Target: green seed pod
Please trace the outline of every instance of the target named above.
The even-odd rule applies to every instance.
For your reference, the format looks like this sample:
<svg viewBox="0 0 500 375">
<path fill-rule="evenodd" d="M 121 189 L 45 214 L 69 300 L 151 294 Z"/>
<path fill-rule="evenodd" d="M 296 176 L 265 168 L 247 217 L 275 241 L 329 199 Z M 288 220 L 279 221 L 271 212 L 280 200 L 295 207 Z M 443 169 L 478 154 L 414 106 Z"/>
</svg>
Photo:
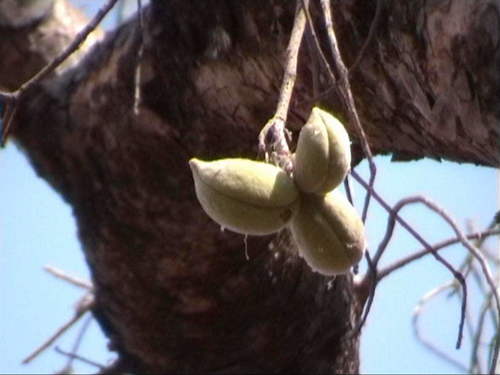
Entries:
<svg viewBox="0 0 500 375">
<path fill-rule="evenodd" d="M 209 162 L 202 161 L 197 159 L 191 159 L 189 163 L 194 177 L 196 195 L 204 211 L 215 221 L 223 227 L 238 233 L 256 235 L 265 235 L 279 231 L 287 224 L 297 210 L 299 202 L 299 193 L 293 181 L 282 169 L 270 164 L 244 159 L 225 159 Z"/>
<path fill-rule="evenodd" d="M 363 223 L 355 209 L 341 193 L 335 190 L 325 196 L 307 195 L 302 196 L 300 209 L 291 222 L 290 229 L 299 248 L 299 253 L 313 270 L 327 276 L 345 273 L 362 258 L 366 245 Z"/>
<path fill-rule="evenodd" d="M 341 122 L 327 112 L 315 107 L 312 111 L 307 123 L 303 127 L 300 133 L 296 150 L 295 157 L 294 178 L 299 188 L 303 191 L 307 193 L 325 194 L 339 185 L 344 179 L 350 169 L 351 157 L 349 136 Z"/>
</svg>

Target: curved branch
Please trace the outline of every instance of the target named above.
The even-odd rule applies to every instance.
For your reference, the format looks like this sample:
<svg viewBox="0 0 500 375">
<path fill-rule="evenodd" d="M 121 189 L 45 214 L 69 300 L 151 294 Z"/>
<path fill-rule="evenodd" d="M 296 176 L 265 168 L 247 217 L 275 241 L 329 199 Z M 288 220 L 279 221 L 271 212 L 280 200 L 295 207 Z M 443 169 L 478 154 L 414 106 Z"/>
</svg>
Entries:
<svg viewBox="0 0 500 375">
<path fill-rule="evenodd" d="M 426 303 L 436 296 L 449 288 L 453 286 L 454 282 L 453 280 L 434 289 L 423 296 L 415 308 L 413 315 L 412 324 L 416 338 L 425 346 L 434 353 L 442 359 L 453 365 L 465 373 L 467 371 L 467 367 L 465 365 L 451 357 L 445 352 L 440 349 L 434 345 L 432 341 L 427 339 L 421 334 L 418 323 L 424 307 Z"/>
</svg>

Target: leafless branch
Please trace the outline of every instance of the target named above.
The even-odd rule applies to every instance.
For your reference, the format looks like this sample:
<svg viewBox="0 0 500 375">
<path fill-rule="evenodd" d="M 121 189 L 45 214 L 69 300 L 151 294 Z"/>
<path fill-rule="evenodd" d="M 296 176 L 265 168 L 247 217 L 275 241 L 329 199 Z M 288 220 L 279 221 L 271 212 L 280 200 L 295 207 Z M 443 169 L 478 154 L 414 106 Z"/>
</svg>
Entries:
<svg viewBox="0 0 500 375">
<path fill-rule="evenodd" d="M 331 81 L 333 83 L 337 80 L 326 57 L 320 44 L 310 12 L 308 7 L 306 4 L 305 0 L 302 0 L 304 10 L 305 10 L 306 17 L 317 52 L 324 66 L 327 71 Z"/>
<path fill-rule="evenodd" d="M 88 329 L 93 318 L 93 316 L 89 315 L 84 322 L 81 327 L 76 338 L 74 343 L 70 354 L 75 355 L 77 355 L 77 353 L 84 336 Z M 68 361 L 65 367 L 68 368 L 72 368 L 72 363 L 75 358 L 76 357 L 70 356 L 69 355 Z"/>
<path fill-rule="evenodd" d="M 89 282 L 68 274 L 61 270 L 57 268 L 53 267 L 49 265 L 45 265 L 47 266 L 44 266 L 44 270 L 54 276 L 78 287 L 88 290 L 92 290 L 93 287 L 91 283 Z"/>
<path fill-rule="evenodd" d="M 96 14 L 92 20 L 88 23 L 84 29 L 80 31 L 70 44 L 57 56 L 52 61 L 46 65 L 36 74 L 30 79 L 24 83 L 15 91 L 11 93 L 0 93 L 1 97 L 8 98 L 12 101 L 11 105 L 13 106 L 11 115 L 8 117 L 4 115 L 3 127 L 0 141 L 0 145 L 4 146 L 9 134 L 12 122 L 13 116 L 16 112 L 19 101 L 22 95 L 27 91 L 49 75 L 72 54 L 75 52 L 102 20 L 105 16 L 113 7 L 118 0 L 109 0 Z"/>
<path fill-rule="evenodd" d="M 366 304 L 362 312 L 362 317 L 352 331 L 351 335 L 356 336 L 360 334 L 362 328 L 366 322 L 374 300 L 376 289 L 377 284 L 378 272 L 371 258 L 370 254 L 367 249 L 365 253 L 365 259 L 367 260 L 368 268 L 367 273 L 362 281 L 357 286 L 358 290 L 361 288 L 368 288 Z"/>
<path fill-rule="evenodd" d="M 144 29 L 144 25 L 142 4 L 142 0 L 137 0 L 137 7 L 139 27 L 139 48 L 138 48 L 136 65 L 134 81 L 134 107 L 133 105 L 134 114 L 139 115 L 139 108 L 141 101 L 141 66 L 144 49 L 144 35 L 143 37 Z"/>
<path fill-rule="evenodd" d="M 397 270 L 431 253 L 428 248 L 424 248 L 408 256 L 401 259 L 386 267 L 378 272 L 378 280 L 379 282 L 387 276 Z M 472 239 L 484 238 L 495 235 L 500 235 L 500 229 L 493 229 L 485 231 L 467 235 L 467 238 Z M 442 241 L 436 244 L 431 247 L 436 251 L 438 251 L 447 247 L 461 242 L 460 238 L 456 237 Z"/>
<path fill-rule="evenodd" d="M 288 172 L 291 172 L 292 168 L 291 162 L 289 157 L 290 153 L 285 133 L 285 127 L 291 98 L 296 79 L 297 71 L 298 54 L 305 28 L 306 22 L 305 7 L 308 6 L 309 0 L 304 0 L 304 7 L 300 0 L 297 1 L 294 24 L 287 49 L 286 65 L 276 111 L 274 115 L 263 128 L 259 135 L 259 152 L 264 153 L 266 160 L 270 160 L 275 164 L 279 165 Z"/>
<path fill-rule="evenodd" d="M 55 351 L 62 355 L 67 356 L 71 360 L 75 359 L 87 364 L 91 365 L 101 370 L 107 369 L 106 368 L 106 366 L 104 366 L 96 362 L 83 357 L 74 353 L 67 352 L 63 350 L 58 347 L 55 347 Z"/>
<path fill-rule="evenodd" d="M 27 357 L 22 361 L 23 365 L 29 363 L 41 353 L 49 347 L 65 332 L 79 320 L 85 313 L 93 308 L 94 304 L 94 297 L 90 294 L 86 294 L 83 298 L 80 304 L 80 308 L 76 309 L 74 316 L 70 320 L 65 323 L 52 335 L 34 351 Z"/>
<path fill-rule="evenodd" d="M 429 340 L 422 335 L 419 325 L 419 319 L 422 313 L 425 306 L 428 302 L 439 294 L 453 286 L 454 281 L 452 280 L 434 289 L 423 296 L 415 308 L 413 315 L 412 324 L 416 338 L 425 346 L 441 358 L 445 360 L 459 369 L 464 372 L 466 372 L 467 368 L 465 365 L 451 357 L 445 352 L 435 346 L 431 340 Z"/>
<path fill-rule="evenodd" d="M 498 315 L 500 319 L 500 299 L 496 284 L 487 261 L 478 249 L 474 247 L 458 227 L 454 220 L 441 208 L 429 200 L 423 197 L 414 197 L 414 202 L 419 202 L 426 205 L 429 208 L 437 213 L 446 220 L 455 232 L 458 238 L 460 238 L 461 243 L 472 253 L 480 265 L 484 276 L 493 294 Z M 495 374 L 495 369 L 498 359 L 500 348 L 500 340 L 496 340 L 492 361 L 489 372 L 491 374 Z"/>
<path fill-rule="evenodd" d="M 330 0 L 320 0 L 328 36 L 330 43 L 331 52 L 334 59 L 335 65 L 339 75 L 339 91 L 345 103 L 349 117 L 351 123 L 357 131 L 364 154 L 368 160 L 370 173 L 369 186 L 373 188 L 376 175 L 376 166 L 373 160 L 371 150 L 366 135 L 359 119 L 349 82 L 348 71 L 344 63 L 339 50 L 336 36 L 333 28 L 332 15 L 330 4 Z M 362 220 L 365 221 L 367 216 L 370 201 L 371 191 L 374 189 L 369 189 L 366 196 L 362 214 Z"/>
<path fill-rule="evenodd" d="M 461 317 L 459 325 L 459 330 L 456 347 L 459 348 L 461 344 L 467 298 L 467 288 L 465 280 L 462 274 L 454 269 L 455 268 L 435 251 L 433 251 L 432 247 L 415 229 L 399 216 L 398 211 L 406 204 L 404 200 L 400 201 L 393 209 L 388 204 L 379 194 L 374 191 L 372 186 L 367 183 L 354 170 L 350 173 L 365 189 L 370 190 L 374 198 L 378 201 L 381 206 L 389 212 L 389 216 L 386 234 L 374 258 L 379 258 L 386 247 L 389 240 L 385 240 L 391 237 L 394 227 L 394 222 L 391 226 L 391 221 L 398 221 L 400 225 L 406 229 L 411 235 L 427 249 L 431 252 L 433 256 L 449 270 L 460 284 L 463 290 L 463 295 L 461 311 Z M 360 284 L 365 287 L 373 282 L 377 283 L 377 279 L 372 277 L 372 273 L 367 273 L 367 274 Z M 377 270 L 377 262 L 374 261 L 374 269 Z M 371 286 L 371 290 L 375 291 L 375 286 Z M 367 315 L 369 311 L 365 311 L 365 315 Z"/>
<path fill-rule="evenodd" d="M 472 348 L 471 359 L 469 367 L 469 373 L 473 373 L 476 367 L 478 369 L 477 373 L 482 373 L 479 357 L 480 353 L 480 343 L 483 333 L 485 320 L 487 312 L 489 311 L 492 303 L 493 294 L 489 293 L 484 302 L 479 314 L 478 323 L 476 329 L 475 335 L 473 338 Z"/>
<path fill-rule="evenodd" d="M 368 35 L 363 44 L 363 45 L 354 62 L 349 69 L 349 74 L 351 74 L 355 71 L 362 59 L 369 45 L 373 39 L 377 29 L 379 22 L 381 14 L 382 6 L 382 0 L 376 0 L 376 8 L 374 16 L 369 29 Z"/>
<path fill-rule="evenodd" d="M 440 215 L 452 228 L 455 232 L 460 241 L 478 261 L 481 267 L 484 276 L 494 296 L 497 308 L 497 312 L 500 317 L 500 300 L 492 274 L 488 264 L 481 252 L 474 247 L 458 227 L 452 218 L 441 208 L 427 198 L 419 196 L 405 198 L 398 202 L 393 209 L 393 212 L 396 213 L 403 207 L 408 204 L 419 203 L 423 204 L 433 211 Z M 375 256 L 375 266 L 392 235 L 396 218 L 394 214 L 391 214 L 387 228 L 386 234 Z M 500 348 L 500 342 L 497 340 L 495 347 L 490 373 L 494 373 L 494 367 L 497 361 Z M 431 246 L 425 245 L 426 247 L 438 260 L 442 259 Z M 461 337 L 461 333 L 459 333 L 459 338 L 457 342 L 457 347 L 460 347 Z M 463 314 L 465 311 L 465 301 L 462 307 Z M 464 290 L 464 302 L 467 296 Z M 457 273 L 461 278 L 463 280 L 461 273 Z M 461 327 L 463 327 L 463 319 L 462 317 Z"/>
</svg>

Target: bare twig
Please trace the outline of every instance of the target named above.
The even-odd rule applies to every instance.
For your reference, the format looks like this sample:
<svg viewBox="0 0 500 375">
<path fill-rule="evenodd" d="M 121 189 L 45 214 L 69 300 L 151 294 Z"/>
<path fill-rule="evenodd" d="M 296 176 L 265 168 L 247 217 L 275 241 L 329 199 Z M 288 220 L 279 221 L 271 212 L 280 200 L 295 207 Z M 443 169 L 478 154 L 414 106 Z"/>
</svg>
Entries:
<svg viewBox="0 0 500 375">
<path fill-rule="evenodd" d="M 468 373 L 472 373 L 477 366 L 478 372 L 476 373 L 482 373 L 482 370 L 479 359 L 479 350 L 481 337 L 482 337 L 486 314 L 490 309 L 492 301 L 493 295 L 492 293 L 489 293 L 484 302 L 482 307 L 480 311 L 478 322 L 476 329 L 475 335 L 473 338 L 471 358 L 469 369 Z"/>
<path fill-rule="evenodd" d="M 475 269 L 471 267 L 472 261 L 475 257 L 470 253 L 468 253 L 468 255 L 459 269 L 460 270 L 465 269 L 465 271 L 464 275 L 467 276 L 468 272 Z M 474 244 L 476 248 L 480 248 L 483 246 L 484 242 L 488 237 L 489 236 L 486 236 L 475 239 Z M 493 219 L 490 223 L 487 228 L 487 230 L 490 230 L 496 227 L 497 224 L 494 217 Z M 473 232 L 472 225 L 468 225 L 468 230 Z M 482 283 L 478 280 L 478 284 L 482 290 Z M 488 253 L 484 252 L 485 256 L 488 257 Z M 474 271 L 474 275 L 477 276 L 475 272 Z"/>
<path fill-rule="evenodd" d="M 463 290 L 463 297 L 461 311 L 461 317 L 459 325 L 459 330 L 456 347 L 459 348 L 461 343 L 465 318 L 465 313 L 467 297 L 467 288 L 465 280 L 463 276 L 460 272 L 457 272 L 453 266 L 436 252 L 432 247 L 414 228 L 398 215 L 398 211 L 406 204 L 404 200 L 400 201 L 394 208 L 390 207 L 387 202 L 374 191 L 372 186 L 368 184 L 353 170 L 351 174 L 365 189 L 370 190 L 372 195 L 380 204 L 380 205 L 390 213 L 386 235 L 379 248 L 375 257 L 381 258 L 380 257 L 387 244 L 383 245 L 383 243 L 389 241 L 384 239 L 390 237 L 394 228 L 394 224 L 389 224 L 393 221 L 397 221 L 419 242 L 440 262 L 450 271 L 460 284 Z M 369 283 L 368 285 L 373 281 L 371 278 L 371 274 L 367 274 L 361 283 L 361 285 Z M 374 283 L 378 282 L 375 278 Z"/>
<path fill-rule="evenodd" d="M 362 59 L 369 45 L 373 39 L 377 29 L 379 22 L 382 8 L 382 4 L 383 0 L 376 0 L 376 8 L 374 16 L 372 21 L 370 27 L 367 38 L 365 40 L 363 45 L 354 62 L 349 69 L 349 74 L 351 74 L 355 71 Z"/>
<path fill-rule="evenodd" d="M 88 329 L 93 318 L 92 315 L 89 315 L 82 325 L 82 326 L 79 331 L 72 348 L 71 353 L 73 355 L 77 355 L 78 350 L 85 334 Z M 70 356 L 67 363 L 65 367 L 68 368 L 72 368 L 72 363 L 75 358 L 71 356 Z"/>
<path fill-rule="evenodd" d="M 320 44 L 310 12 L 308 7 L 306 4 L 305 0 L 302 0 L 304 10 L 305 10 L 306 17 L 312 37 L 316 47 L 316 49 L 321 60 L 328 73 L 328 75 L 333 83 L 337 80 L 326 57 Z"/>
<path fill-rule="evenodd" d="M 4 117 L 3 131 L 2 132 L 0 141 L 0 145 L 4 146 L 9 134 L 13 117 L 17 109 L 18 102 L 23 94 L 45 78 L 50 74 L 73 53 L 75 52 L 102 20 L 105 16 L 113 7 L 118 0 L 109 0 L 96 14 L 92 20 L 88 23 L 84 29 L 80 31 L 70 44 L 57 56 L 49 63 L 43 67 L 40 71 L 27 81 L 20 86 L 15 92 L 9 93 L 0 93 L 4 97 L 9 97 L 13 102 L 12 116 L 8 117 Z"/>
<path fill-rule="evenodd" d="M 100 8 L 91 21 L 80 31 L 69 45 L 57 56 L 34 76 L 20 87 L 17 91 L 26 91 L 30 87 L 44 79 L 50 74 L 73 53 L 75 52 L 86 39 L 90 33 L 94 31 L 98 25 L 106 15 L 113 7 L 118 0 L 110 0 L 101 8 Z"/>
<path fill-rule="evenodd" d="M 434 289 L 423 296 L 415 308 L 412 321 L 415 335 L 418 340 L 430 350 L 440 357 L 464 372 L 467 372 L 467 368 L 463 363 L 459 362 L 440 349 L 435 346 L 432 341 L 428 340 L 421 334 L 420 329 L 418 323 L 420 317 L 427 302 L 428 302 L 439 294 L 453 286 L 454 280 L 450 281 Z"/>
<path fill-rule="evenodd" d="M 352 205 L 354 205 L 354 200 L 353 202 L 354 196 L 354 195 L 351 188 L 349 180 L 349 176 L 348 174 L 344 180 L 344 186 L 347 198 L 351 204 Z"/>
<path fill-rule="evenodd" d="M 307 7 L 309 0 L 304 0 L 305 3 L 304 8 L 299 0 L 297 3 L 294 23 L 287 49 L 286 65 L 278 102 L 276 111 L 274 115 L 263 128 L 259 135 L 259 152 L 264 153 L 266 160 L 270 160 L 275 164 L 282 166 L 286 171 L 290 172 L 292 168 L 289 157 L 290 153 L 285 134 L 285 127 L 291 98 L 296 78 L 298 55 L 306 24 L 305 7 Z"/>
<path fill-rule="evenodd" d="M 364 310 L 362 312 L 362 316 L 356 327 L 353 328 L 351 335 L 356 336 L 360 333 L 362 328 L 366 322 L 373 303 L 376 290 L 378 276 L 378 272 L 369 254 L 368 250 L 365 251 L 365 257 L 367 261 L 368 267 L 368 272 L 364 279 L 362 280 L 361 284 L 364 284 L 364 286 L 369 288 L 368 295 Z M 369 280 L 369 282 L 366 281 Z"/>
<path fill-rule="evenodd" d="M 70 353 L 63 350 L 58 347 L 55 347 L 55 351 L 70 358 L 71 359 L 75 359 L 87 364 L 91 365 L 101 370 L 107 369 L 106 368 L 106 366 L 104 366 L 94 361 L 88 359 L 76 354 L 77 353 Z"/>
<path fill-rule="evenodd" d="M 0 138 L 0 147 L 3 147 L 5 145 L 5 141 L 9 132 L 11 124 L 15 115 L 17 112 L 17 105 L 19 96 L 16 94 L 11 94 L 9 97 L 7 93 L 3 93 L 4 98 L 7 98 L 5 105 L 5 110 L 3 114 L 2 122 L 2 126 Z"/>
<path fill-rule="evenodd" d="M 373 302 L 377 284 L 388 275 L 412 262 L 432 253 L 431 249 L 425 248 L 399 260 L 379 271 L 377 267 L 373 263 L 368 252 L 366 252 L 365 256 L 367 260 L 368 270 L 367 279 L 369 276 L 370 280 L 367 284 L 370 288 L 370 292 L 366 304 L 363 315 L 357 327 L 353 330 L 353 334 L 358 334 L 365 323 Z M 484 239 L 490 236 L 500 234 L 500 229 L 495 230 L 489 230 L 468 235 L 468 239 Z M 460 242 L 460 239 L 455 237 L 438 243 L 432 246 L 435 252 L 452 245 Z"/>
<path fill-rule="evenodd" d="M 493 294 L 496 306 L 498 316 L 500 317 L 500 297 L 498 293 L 497 287 L 489 266 L 486 260 L 479 250 L 473 246 L 470 242 L 458 227 L 454 220 L 441 208 L 429 200 L 423 197 L 413 197 L 414 201 L 422 203 L 445 219 L 455 232 L 458 238 L 460 238 L 461 243 L 472 253 L 480 265 L 484 276 Z M 490 374 L 494 374 L 500 350 L 500 340 L 496 340 L 492 361 L 489 372 Z"/>
<path fill-rule="evenodd" d="M 93 287 L 91 283 L 89 282 L 68 274 L 61 270 L 57 268 L 47 265 L 45 267 L 44 265 L 44 270 L 54 276 L 78 287 L 88 290 L 92 290 Z"/>
<path fill-rule="evenodd" d="M 426 198 L 419 196 L 405 198 L 400 201 L 392 211 L 396 212 L 406 205 L 415 203 L 419 203 L 423 204 L 438 214 L 452 227 L 460 241 L 478 261 L 481 267 L 484 276 L 491 289 L 495 299 L 498 314 L 500 315 L 500 298 L 496 289 L 496 285 L 487 262 L 481 253 L 470 242 L 458 227 L 452 218 L 441 208 Z M 389 218 L 386 235 L 379 248 L 376 255 L 376 261 L 378 261 L 377 256 L 380 257 L 392 234 L 395 218 L 393 213 Z M 498 358 L 500 347 L 500 343 L 498 340 L 496 343 L 490 374 L 494 372 L 494 367 Z M 430 246 L 426 246 L 438 260 L 443 259 Z M 460 345 L 461 338 L 459 334 L 459 339 L 457 342 L 457 347 L 461 346 Z M 466 296 L 464 292 L 464 302 Z M 465 307 L 463 307 L 463 311 L 465 311 Z"/>
<path fill-rule="evenodd" d="M 379 282 L 384 278 L 395 271 L 407 265 L 412 262 L 432 253 L 426 247 L 408 256 L 401 259 L 386 267 L 378 272 L 378 280 Z M 472 239 L 485 238 L 491 236 L 500 234 L 500 229 L 494 229 L 467 235 L 467 238 Z M 438 251 L 447 247 L 461 242 L 460 238 L 454 237 L 438 243 L 431 247 L 436 251 Z"/>
<path fill-rule="evenodd" d="M 305 1 L 304 7 L 297 1 L 297 6 L 294 24 L 287 49 L 286 66 L 280 92 L 280 95 L 276 111 L 274 117 L 286 122 L 291 97 L 296 79 L 298 58 L 298 54 L 303 36 L 306 22 L 305 9 L 308 5 L 308 1 Z"/>
<path fill-rule="evenodd" d="M 51 345 L 65 332 L 82 317 L 85 313 L 93 308 L 94 304 L 94 297 L 90 294 L 86 294 L 83 298 L 78 309 L 75 312 L 74 316 L 67 322 L 57 329 L 55 333 L 49 337 L 46 341 L 27 357 L 21 362 L 24 364 L 26 364 L 30 362 Z"/>
<path fill-rule="evenodd" d="M 320 0 L 328 36 L 330 43 L 331 52 L 333 56 L 336 68 L 339 74 L 339 91 L 345 103 L 351 124 L 354 126 L 358 134 L 363 152 L 368 160 L 370 173 L 369 186 L 373 188 L 376 175 L 376 166 L 372 159 L 372 153 L 366 135 L 359 119 L 349 82 L 348 71 L 344 63 L 339 50 L 336 36 L 333 28 L 332 15 L 330 4 L 330 0 Z M 373 189 L 368 189 L 362 213 L 362 220 L 365 221 L 367 216 L 370 200 L 371 192 Z"/>
<path fill-rule="evenodd" d="M 144 25 L 142 4 L 142 0 L 137 0 L 137 6 L 139 25 L 139 46 L 137 54 L 137 59 L 135 72 L 134 83 L 134 104 L 133 108 L 135 116 L 139 114 L 139 108 L 141 101 L 141 66 L 144 49 L 144 35 L 143 37 L 144 29 Z"/>
</svg>

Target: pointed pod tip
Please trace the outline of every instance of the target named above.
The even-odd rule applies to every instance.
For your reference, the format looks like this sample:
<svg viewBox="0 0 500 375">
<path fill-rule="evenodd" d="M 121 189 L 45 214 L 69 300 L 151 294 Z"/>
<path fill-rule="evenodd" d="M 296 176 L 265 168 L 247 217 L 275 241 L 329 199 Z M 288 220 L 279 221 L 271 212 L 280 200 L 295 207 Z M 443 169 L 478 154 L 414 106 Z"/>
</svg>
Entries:
<svg viewBox="0 0 500 375">
<path fill-rule="evenodd" d="M 200 167 L 200 164 L 203 162 L 199 159 L 195 158 L 191 158 L 189 161 L 189 165 L 193 173 L 197 173 Z"/>
</svg>

